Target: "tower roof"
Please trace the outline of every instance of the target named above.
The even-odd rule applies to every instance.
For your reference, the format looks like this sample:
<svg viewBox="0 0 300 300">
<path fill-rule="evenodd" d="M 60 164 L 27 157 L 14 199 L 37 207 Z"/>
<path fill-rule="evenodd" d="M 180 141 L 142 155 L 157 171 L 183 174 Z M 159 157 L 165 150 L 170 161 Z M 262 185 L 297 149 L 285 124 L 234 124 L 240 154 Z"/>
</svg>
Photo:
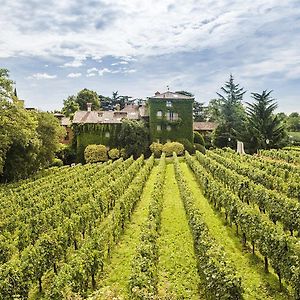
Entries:
<svg viewBox="0 0 300 300">
<path fill-rule="evenodd" d="M 181 99 L 194 100 L 194 97 L 187 96 L 182 94 L 168 91 L 167 92 L 161 93 L 156 92 L 154 96 L 150 97 L 147 98 L 150 99 L 171 99 L 169 100 L 176 99 Z"/>
</svg>

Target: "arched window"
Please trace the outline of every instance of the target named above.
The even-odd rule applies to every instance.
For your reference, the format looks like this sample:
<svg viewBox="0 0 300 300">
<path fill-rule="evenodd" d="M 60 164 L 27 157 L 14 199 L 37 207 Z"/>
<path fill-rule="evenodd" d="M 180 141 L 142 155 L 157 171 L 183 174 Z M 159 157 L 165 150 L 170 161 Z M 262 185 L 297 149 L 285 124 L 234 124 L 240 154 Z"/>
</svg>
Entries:
<svg viewBox="0 0 300 300">
<path fill-rule="evenodd" d="M 163 117 L 162 116 L 162 111 L 157 111 L 156 117 L 157 116 L 159 118 Z"/>
</svg>

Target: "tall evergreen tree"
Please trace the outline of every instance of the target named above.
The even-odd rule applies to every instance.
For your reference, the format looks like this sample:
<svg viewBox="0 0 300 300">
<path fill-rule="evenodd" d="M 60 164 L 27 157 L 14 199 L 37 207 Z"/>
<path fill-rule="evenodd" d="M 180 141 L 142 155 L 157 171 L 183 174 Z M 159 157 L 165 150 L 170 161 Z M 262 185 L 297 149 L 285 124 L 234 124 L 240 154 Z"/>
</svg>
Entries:
<svg viewBox="0 0 300 300">
<path fill-rule="evenodd" d="M 247 129 L 243 135 L 246 144 L 246 148 L 251 152 L 254 152 L 258 149 L 278 148 L 283 146 L 287 140 L 287 134 L 285 128 L 278 115 L 274 113 L 277 107 L 277 103 L 275 101 L 270 95 L 272 91 L 267 92 L 267 90 L 263 90 L 262 94 L 256 93 L 251 93 L 253 99 L 254 99 L 253 103 L 247 103 Z"/>
<path fill-rule="evenodd" d="M 215 132 L 214 137 L 214 144 L 219 147 L 229 146 L 234 148 L 236 145 L 237 136 L 244 130 L 244 122 L 246 118 L 246 114 L 244 108 L 242 104 L 243 97 L 246 92 L 243 88 L 239 87 L 239 84 L 234 84 L 234 79 L 231 74 L 229 79 L 221 89 L 222 93 L 216 93 L 220 98 L 221 104 L 220 108 L 221 110 L 221 114 L 220 123 Z"/>
</svg>

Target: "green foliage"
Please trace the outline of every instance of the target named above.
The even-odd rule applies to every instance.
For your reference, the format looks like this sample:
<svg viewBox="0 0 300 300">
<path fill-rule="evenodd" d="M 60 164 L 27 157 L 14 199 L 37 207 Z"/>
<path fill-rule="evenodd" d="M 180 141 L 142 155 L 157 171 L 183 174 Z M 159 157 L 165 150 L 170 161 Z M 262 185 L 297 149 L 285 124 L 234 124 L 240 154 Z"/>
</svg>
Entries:
<svg viewBox="0 0 300 300">
<path fill-rule="evenodd" d="M 194 143 L 203 145 L 204 146 L 205 144 L 203 136 L 198 132 L 196 131 L 194 131 Z"/>
<path fill-rule="evenodd" d="M 149 145 L 149 140 L 148 131 L 145 126 L 145 125 L 142 121 L 130 120 L 123 120 L 121 129 L 119 133 L 118 140 L 118 145 L 125 149 L 126 157 L 133 155 L 135 158 L 147 152 Z"/>
<path fill-rule="evenodd" d="M 69 96 L 67 99 L 63 100 L 63 107 L 61 112 L 66 116 L 68 117 L 72 117 L 74 114 L 74 113 L 80 109 L 79 105 L 76 101 L 76 97 L 74 96 Z"/>
<path fill-rule="evenodd" d="M 151 142 L 159 140 L 162 144 L 169 140 L 176 141 L 183 138 L 193 142 L 193 100 L 184 99 L 184 100 L 177 99 L 172 101 L 172 107 L 166 107 L 166 101 L 161 99 L 149 99 L 149 111 L 150 129 L 150 138 Z M 178 120 L 167 120 L 166 116 L 168 112 L 178 113 Z M 156 116 L 158 111 L 162 111 L 163 116 L 161 118 Z M 162 126 L 161 127 L 161 131 L 156 130 L 158 125 Z M 170 131 L 167 130 L 167 126 L 171 127 Z"/>
<path fill-rule="evenodd" d="M 196 101 L 194 101 L 193 106 L 193 120 L 196 122 L 202 122 L 206 121 L 206 112 L 204 108 L 204 103 L 200 103 Z"/>
<path fill-rule="evenodd" d="M 75 150 L 73 145 L 60 144 L 59 148 L 55 153 L 56 158 L 62 160 L 64 165 L 69 165 L 75 162 L 76 160 L 76 150 Z"/>
<path fill-rule="evenodd" d="M 91 144 L 93 145 L 89 145 L 85 148 L 84 155 L 85 161 L 88 163 L 103 162 L 108 160 L 108 154 L 107 147 L 104 145 L 99 145 Z"/>
<path fill-rule="evenodd" d="M 116 148 L 112 148 L 114 149 L 110 149 L 108 152 L 109 158 L 113 160 L 115 160 L 119 158 L 120 156 L 120 150 Z"/>
<path fill-rule="evenodd" d="M 57 166 L 55 167 L 60 167 L 64 165 L 62 164 L 64 164 L 62 160 L 58 158 L 54 158 L 51 164 L 52 167 Z"/>
<path fill-rule="evenodd" d="M 155 142 L 153 142 L 150 146 L 150 148 L 149 146 L 151 152 L 153 153 L 156 158 L 160 157 L 162 153 L 163 145 L 163 144 Z"/>
<path fill-rule="evenodd" d="M 195 251 L 197 259 L 199 273 L 205 285 L 207 297 L 214 299 L 243 299 L 242 293 L 243 291 L 241 284 L 241 279 L 237 276 L 236 271 L 226 256 L 223 250 L 216 243 L 203 220 L 202 214 L 201 213 L 196 206 L 194 196 L 189 188 L 180 168 L 179 161 L 174 153 L 175 168 L 175 172 L 180 192 L 188 218 L 191 230 L 193 234 Z"/>
<path fill-rule="evenodd" d="M 0 68 L 0 99 L 6 100 L 13 99 L 17 99 L 17 97 L 14 98 L 13 89 L 13 81 L 9 79 L 9 71 L 6 69 Z"/>
<path fill-rule="evenodd" d="M 76 102 L 79 106 L 79 109 L 82 110 L 87 110 L 87 103 L 91 103 L 94 110 L 96 110 L 100 108 L 99 98 L 97 93 L 94 91 L 86 89 L 79 91 L 76 97 Z"/>
<path fill-rule="evenodd" d="M 145 226 L 142 230 L 140 243 L 137 248 L 136 255 L 132 263 L 132 269 L 129 282 L 130 298 L 134 300 L 153 299 L 157 293 L 157 282 L 158 278 L 157 271 L 158 255 L 157 240 L 160 227 L 162 206 L 164 181 L 165 181 L 165 172 L 166 166 L 164 153 L 162 155 L 159 164 L 157 177 L 151 197 L 149 208 L 149 214 L 147 222 Z"/>
<path fill-rule="evenodd" d="M 200 151 L 203 155 L 204 153 L 205 155 L 206 151 L 205 147 L 201 144 L 196 144 L 195 142 L 194 146 L 196 151 Z"/>
<path fill-rule="evenodd" d="M 184 139 L 179 139 L 178 142 L 182 144 L 184 146 L 184 150 L 188 151 L 190 154 L 194 154 L 195 153 L 195 149 L 194 144 L 189 141 L 190 140 Z"/>
<path fill-rule="evenodd" d="M 168 142 L 163 145 L 162 152 L 165 153 L 166 156 L 169 157 L 173 155 L 173 151 L 174 152 L 178 155 L 182 155 L 184 151 L 184 145 L 178 142 Z"/>
<path fill-rule="evenodd" d="M 255 245 L 265 258 L 266 268 L 267 269 L 269 259 L 281 283 L 281 277 L 287 280 L 297 280 L 298 276 L 295 272 L 296 268 L 299 264 L 299 248 L 295 239 L 289 237 L 284 233 L 280 227 L 273 225 L 279 220 L 285 223 L 285 228 L 292 230 L 299 229 L 299 221 L 297 216 L 299 213 L 299 204 L 296 200 L 292 209 L 291 202 L 287 199 L 282 199 L 282 195 L 278 196 L 276 192 L 266 190 L 258 185 L 254 185 L 251 181 L 241 177 L 227 168 L 222 166 L 211 159 L 197 152 L 198 163 L 189 156 L 186 156 L 188 163 L 195 173 L 203 189 L 205 195 L 218 210 L 224 209 L 226 218 L 230 217 L 230 224 L 234 223 L 242 231 L 243 241 L 245 245 L 248 239 L 251 243 L 254 251 Z M 272 222 L 263 216 L 253 207 L 248 205 L 253 201 L 256 203 L 262 212 L 267 211 Z M 299 282 L 292 281 L 296 294 L 299 290 Z"/>
<path fill-rule="evenodd" d="M 206 114 L 206 119 L 210 122 L 220 122 L 222 118 L 222 100 L 220 99 L 211 99 L 209 102 L 205 112 Z"/>
<path fill-rule="evenodd" d="M 260 94 L 256 93 L 252 93 L 253 103 L 248 103 L 247 112 L 247 130 L 241 135 L 245 142 L 245 146 L 250 152 L 254 152 L 258 149 L 277 148 L 281 147 L 286 144 L 287 138 L 287 134 L 283 125 L 274 112 L 277 107 L 277 105 L 275 101 L 270 95 L 272 91 L 267 92 L 266 90 Z"/>
<path fill-rule="evenodd" d="M 228 146 L 234 148 L 236 144 L 238 134 L 244 131 L 244 122 L 246 118 L 246 114 L 241 102 L 246 91 L 239 87 L 239 84 L 235 84 L 234 80 L 232 75 L 230 75 L 229 81 L 226 82 L 224 87 L 221 87 L 221 90 L 224 95 L 217 93 L 220 98 L 221 104 L 221 117 L 219 125 L 215 131 L 213 137 L 214 141 L 214 145 L 218 147 L 223 147 Z"/>
<path fill-rule="evenodd" d="M 294 112 L 287 116 L 284 120 L 288 131 L 293 132 L 300 132 L 300 116 L 298 112 Z"/>
<path fill-rule="evenodd" d="M 77 146 L 76 144 L 77 160 L 79 162 L 84 162 L 84 150 L 88 145 L 93 144 L 102 144 L 108 147 L 113 148 L 118 147 L 118 139 L 119 133 L 121 129 L 121 124 L 85 124 L 81 125 L 76 125 L 74 128 L 76 138 Z M 110 133 L 109 137 L 105 136 L 108 131 Z"/>
</svg>

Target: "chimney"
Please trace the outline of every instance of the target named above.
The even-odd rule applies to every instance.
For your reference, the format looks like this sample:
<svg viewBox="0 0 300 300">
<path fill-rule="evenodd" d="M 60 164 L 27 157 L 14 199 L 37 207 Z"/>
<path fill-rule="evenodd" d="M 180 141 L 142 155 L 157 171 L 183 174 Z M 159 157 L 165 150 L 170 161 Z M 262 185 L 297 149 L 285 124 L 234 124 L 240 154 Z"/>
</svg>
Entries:
<svg viewBox="0 0 300 300">
<path fill-rule="evenodd" d="M 90 111 L 88 112 L 92 111 L 92 103 L 87 103 L 87 111 Z"/>
</svg>

